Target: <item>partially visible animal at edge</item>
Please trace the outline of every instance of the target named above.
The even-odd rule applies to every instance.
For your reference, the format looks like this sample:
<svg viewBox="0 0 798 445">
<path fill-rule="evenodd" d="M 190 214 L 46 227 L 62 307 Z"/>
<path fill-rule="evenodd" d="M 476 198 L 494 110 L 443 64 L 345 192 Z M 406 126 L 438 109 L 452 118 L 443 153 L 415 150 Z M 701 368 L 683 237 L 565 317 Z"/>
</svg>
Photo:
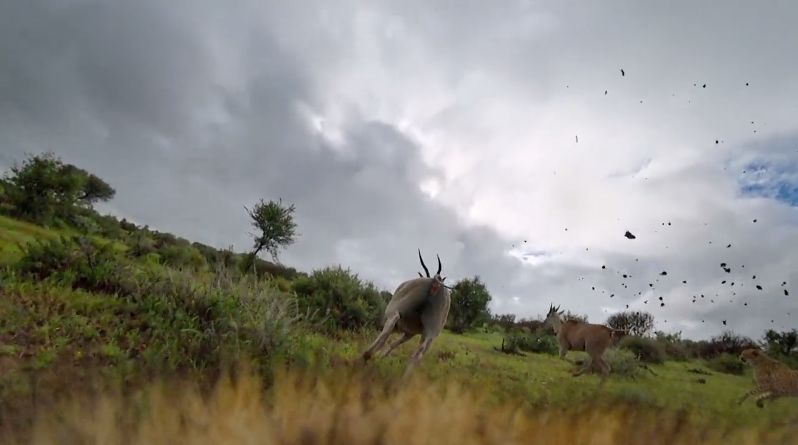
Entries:
<svg viewBox="0 0 798 445">
<path fill-rule="evenodd" d="M 604 325 L 587 323 L 576 320 L 562 320 L 563 311 L 561 311 L 559 306 L 550 305 L 545 321 L 546 325 L 550 326 L 554 329 L 559 345 L 559 357 L 564 360 L 568 351 L 585 351 L 589 356 L 589 360 L 585 361 L 583 367 L 573 372 L 573 376 L 579 376 L 593 366 L 597 366 L 604 377 L 610 373 L 610 367 L 603 358 L 603 354 L 616 338 L 618 333 L 625 333 L 625 331 L 610 328 Z"/>
<path fill-rule="evenodd" d="M 382 331 L 361 357 L 364 363 L 371 359 L 373 355 L 382 349 L 390 335 L 397 330 L 403 335 L 388 347 L 381 357 L 389 355 L 392 351 L 418 334 L 422 335 L 419 346 L 411 356 L 404 375 L 406 378 L 418 364 L 434 340 L 442 331 L 448 316 L 451 299 L 449 289 L 444 283 L 445 277 L 440 276 L 442 267 L 439 256 L 437 273 L 431 277 L 419 250 L 419 259 L 426 275 L 403 282 L 397 288 L 393 294 L 385 310 L 384 317 L 384 323 Z"/>
<path fill-rule="evenodd" d="M 754 395 L 758 407 L 762 408 L 764 400 L 772 400 L 782 397 L 798 397 L 798 370 L 792 369 L 784 363 L 774 358 L 770 357 L 764 352 L 754 347 L 741 351 L 739 358 L 753 368 L 755 387 L 738 400 L 738 405 Z"/>
</svg>

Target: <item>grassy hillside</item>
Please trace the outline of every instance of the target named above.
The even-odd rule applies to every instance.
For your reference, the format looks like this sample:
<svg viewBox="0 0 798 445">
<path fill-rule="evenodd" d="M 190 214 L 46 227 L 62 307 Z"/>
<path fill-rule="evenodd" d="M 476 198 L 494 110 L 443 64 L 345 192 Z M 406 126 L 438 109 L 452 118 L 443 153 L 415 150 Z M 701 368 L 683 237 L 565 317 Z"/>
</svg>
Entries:
<svg viewBox="0 0 798 445">
<path fill-rule="evenodd" d="M 750 368 L 739 376 L 712 371 L 703 360 L 668 361 L 642 369 L 626 351 L 611 351 L 614 372 L 602 386 L 597 375 L 570 376 L 573 365 L 548 354 L 509 355 L 498 351 L 503 335 L 487 328 L 461 335 L 445 332 L 434 344 L 407 388 L 398 382 L 415 341 L 404 344 L 391 356 L 362 367 L 355 360 L 377 332 L 364 314 L 362 327 L 335 328 L 313 312 L 302 292 L 341 286 L 369 301 L 376 292 L 339 269 L 319 275 L 256 279 L 204 263 L 186 262 L 184 267 L 171 267 L 159 254 L 175 244 L 135 254 L 140 239 L 130 234 L 113 240 L 95 234 L 90 241 L 59 241 L 69 230 L 52 230 L 0 216 L 0 383 L 0 438 L 47 443 L 82 443 L 125 437 L 133 443 L 176 443 L 176 438 L 193 437 L 195 443 L 258 442 L 264 438 L 291 443 L 314 443 L 335 436 L 333 443 L 373 443 L 379 436 L 387 443 L 428 443 L 431 439 L 467 443 L 587 443 L 784 443 L 784 435 L 798 433 L 798 399 L 782 399 L 759 409 L 751 401 L 741 406 L 732 403 L 753 386 Z M 251 365 L 234 385 L 218 379 L 223 371 L 244 361 Z M 86 405 L 102 404 L 102 414 Z M 584 355 L 571 352 L 569 360 Z"/>
<path fill-rule="evenodd" d="M 36 225 L 0 215 L 0 265 L 7 265 L 12 263 L 20 257 L 21 253 L 19 245 L 28 243 L 35 240 L 46 239 L 53 239 L 58 237 L 59 232 L 52 230 L 46 229 Z"/>
</svg>

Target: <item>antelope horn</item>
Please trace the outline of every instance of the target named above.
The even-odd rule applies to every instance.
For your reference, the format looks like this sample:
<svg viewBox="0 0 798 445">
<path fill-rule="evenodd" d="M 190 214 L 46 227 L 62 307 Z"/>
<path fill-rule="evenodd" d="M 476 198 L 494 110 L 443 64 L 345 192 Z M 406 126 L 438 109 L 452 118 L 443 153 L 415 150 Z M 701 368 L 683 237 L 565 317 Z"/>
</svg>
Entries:
<svg viewBox="0 0 798 445">
<path fill-rule="evenodd" d="M 420 252 L 420 249 L 418 249 L 419 260 L 420 260 L 422 267 L 424 270 L 426 274 L 426 277 L 430 277 L 429 271 L 428 270 L 424 263 L 423 259 Z"/>
<path fill-rule="evenodd" d="M 436 274 L 436 275 L 440 275 L 442 268 L 441 262 L 439 257 L 437 253 L 436 255 L 438 263 L 438 268 Z"/>
</svg>

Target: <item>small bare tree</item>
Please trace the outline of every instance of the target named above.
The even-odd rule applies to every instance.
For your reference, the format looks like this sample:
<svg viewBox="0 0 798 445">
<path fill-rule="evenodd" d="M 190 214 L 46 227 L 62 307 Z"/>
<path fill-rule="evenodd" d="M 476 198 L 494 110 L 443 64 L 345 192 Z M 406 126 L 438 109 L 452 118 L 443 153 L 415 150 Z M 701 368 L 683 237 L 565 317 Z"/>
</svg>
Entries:
<svg viewBox="0 0 798 445">
<path fill-rule="evenodd" d="M 606 324 L 611 328 L 627 332 L 631 335 L 640 336 L 644 336 L 650 333 L 654 325 L 654 319 L 653 315 L 647 312 L 637 311 L 627 311 L 614 314 L 607 319 Z"/>
</svg>

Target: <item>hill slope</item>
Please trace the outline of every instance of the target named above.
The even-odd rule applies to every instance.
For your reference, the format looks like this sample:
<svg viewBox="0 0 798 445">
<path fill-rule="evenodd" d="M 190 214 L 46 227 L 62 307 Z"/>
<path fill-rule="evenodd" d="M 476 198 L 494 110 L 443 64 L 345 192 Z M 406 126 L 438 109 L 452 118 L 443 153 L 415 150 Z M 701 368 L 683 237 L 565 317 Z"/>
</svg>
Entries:
<svg viewBox="0 0 798 445">
<path fill-rule="evenodd" d="M 669 424 L 675 435 L 688 442 L 698 434 L 720 434 L 732 430 L 744 435 L 774 429 L 794 433 L 798 419 L 798 399 L 780 399 L 759 410 L 752 402 L 739 406 L 732 403 L 753 385 L 750 368 L 741 376 L 708 371 L 703 360 L 694 360 L 651 365 L 651 372 L 637 368 L 637 362 L 619 353 L 613 374 L 602 386 L 597 375 L 570 376 L 573 365 L 548 354 L 507 355 L 499 351 L 503 335 L 489 329 L 458 336 L 446 331 L 434 344 L 424 360 L 410 389 L 394 392 L 414 342 L 408 342 L 387 358 L 377 360 L 362 370 L 354 363 L 375 332 L 328 332 L 297 310 L 293 284 L 284 278 L 255 281 L 217 271 L 169 268 L 154 256 L 129 257 L 123 247 L 104 250 L 109 241 L 96 237 L 89 243 L 59 241 L 59 235 L 72 235 L 0 216 L 0 264 L 4 264 L 0 289 L 0 416 L 6 420 L 1 427 L 8 434 L 31 430 L 33 418 L 52 419 L 46 414 L 60 405 L 61 396 L 73 397 L 121 388 L 126 391 L 145 387 L 154 378 L 196 382 L 205 395 L 221 371 L 245 358 L 253 358 L 253 377 L 268 389 L 250 402 L 269 407 L 259 414 L 275 421 L 298 406 L 274 402 L 286 389 L 273 383 L 302 377 L 319 385 L 352 385 L 346 391 L 360 391 L 372 404 L 389 403 L 408 419 L 448 416 L 450 422 L 473 422 L 474 418 L 524 409 L 523 426 L 540 414 L 585 409 L 612 422 L 634 422 L 641 413 L 660 413 L 646 418 L 645 424 L 627 426 L 649 432 L 657 430 L 657 419 L 690 418 L 688 432 L 679 433 L 682 423 Z M 330 413 L 364 409 L 360 402 L 321 397 L 315 409 Z M 420 382 L 435 391 L 457 388 L 455 399 L 441 402 L 423 390 Z M 476 403 L 452 414 L 435 411 L 434 403 Z M 315 386 L 296 386 L 295 403 L 310 403 Z M 95 424 L 77 410 L 72 424 L 52 427 L 60 434 L 78 424 Z M 391 418 L 360 410 L 358 416 L 385 423 Z M 329 418 L 317 413 L 322 424 L 306 426 L 320 435 Z M 197 399 L 194 407 L 175 405 L 176 410 L 211 409 Z M 36 241 L 41 247 L 23 252 L 18 246 Z M 118 399 L 119 410 L 131 409 L 130 400 Z M 228 388 L 230 397 L 245 397 L 239 388 Z M 433 426 L 419 427 L 418 434 L 432 434 Z M 536 428 L 555 428 L 547 423 L 536 423 Z M 360 387 L 364 381 L 379 391 Z M 45 264 L 47 276 L 38 276 Z M 569 360 L 584 354 L 569 353 Z M 405 405 L 416 397 L 418 405 Z M 420 405 L 434 411 L 418 411 Z"/>
</svg>

